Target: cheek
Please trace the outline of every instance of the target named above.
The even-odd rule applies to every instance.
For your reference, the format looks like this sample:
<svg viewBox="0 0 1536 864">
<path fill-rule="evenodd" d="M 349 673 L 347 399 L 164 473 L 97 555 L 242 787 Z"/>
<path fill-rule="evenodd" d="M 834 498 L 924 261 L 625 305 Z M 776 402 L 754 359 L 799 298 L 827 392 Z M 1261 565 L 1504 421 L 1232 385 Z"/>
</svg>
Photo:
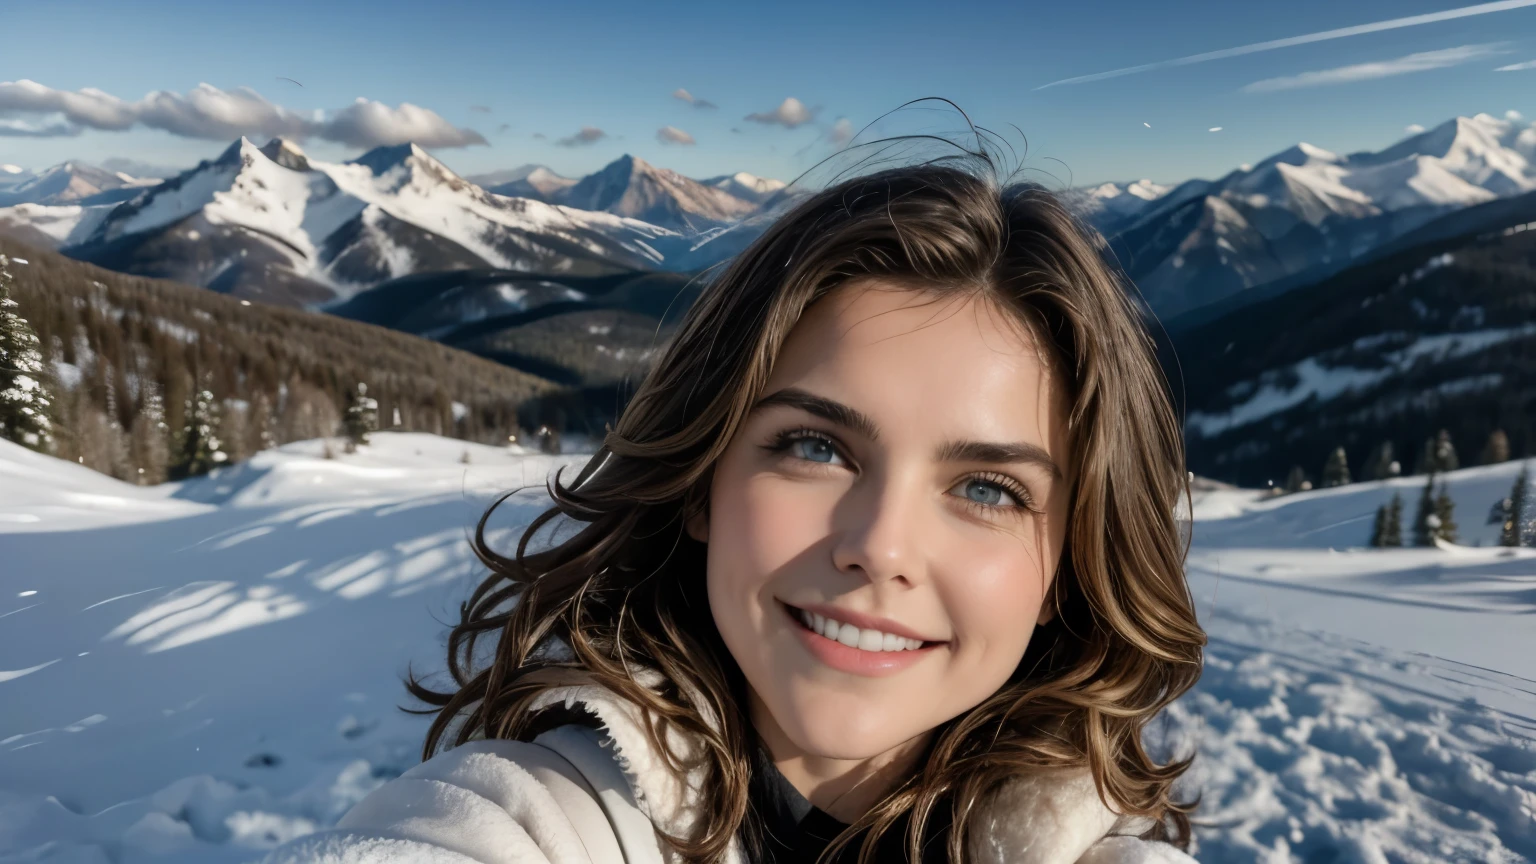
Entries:
<svg viewBox="0 0 1536 864">
<path fill-rule="evenodd" d="M 781 477 L 728 472 L 718 478 L 711 500 L 709 559 L 711 582 L 718 580 L 723 588 L 739 590 L 760 588 L 826 537 L 831 503 L 823 502 L 809 484 L 798 484 Z"/>
<path fill-rule="evenodd" d="M 1023 655 L 1036 625 L 1049 583 L 1049 569 L 1054 569 L 1052 557 L 1035 554 L 1014 540 L 1003 539 L 997 544 L 975 543 L 945 566 L 946 576 L 939 587 L 946 607 L 961 641 L 960 653 L 976 658 L 990 670 L 989 678 L 1006 679 Z"/>
</svg>

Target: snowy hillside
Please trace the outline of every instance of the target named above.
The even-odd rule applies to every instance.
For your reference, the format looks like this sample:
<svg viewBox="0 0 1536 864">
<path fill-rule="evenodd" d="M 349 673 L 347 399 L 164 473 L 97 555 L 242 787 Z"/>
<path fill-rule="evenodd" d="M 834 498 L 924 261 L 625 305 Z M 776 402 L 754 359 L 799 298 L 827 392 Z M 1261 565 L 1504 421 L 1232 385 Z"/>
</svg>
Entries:
<svg viewBox="0 0 1536 864">
<path fill-rule="evenodd" d="M 253 862 L 277 842 L 330 823 L 368 791 L 418 761 L 426 721 L 399 711 L 407 662 L 421 674 L 440 669 L 444 626 L 481 575 L 465 537 L 494 495 L 584 457 L 523 455 L 427 435 L 385 433 L 357 454 L 324 461 L 317 441 L 290 444 L 211 478 L 142 489 L 0 442 L 0 621 L 0 862 L 220 863 Z M 1358 485 L 1273 499 L 1240 489 L 1198 492 L 1190 579 L 1211 642 L 1203 682 L 1148 732 L 1153 747 L 1200 751 L 1189 789 L 1204 792 L 1197 856 L 1204 862 L 1536 861 L 1536 590 L 1536 549 L 1469 548 L 1381 550 L 1359 549 L 1375 507 L 1394 484 Z M 1449 487 L 1468 537 L 1489 541 L 1478 515 L 1508 489 L 1517 463 L 1449 474 Z M 491 525 L 490 542 L 507 549 L 544 494 L 535 488 L 510 502 Z"/>
</svg>

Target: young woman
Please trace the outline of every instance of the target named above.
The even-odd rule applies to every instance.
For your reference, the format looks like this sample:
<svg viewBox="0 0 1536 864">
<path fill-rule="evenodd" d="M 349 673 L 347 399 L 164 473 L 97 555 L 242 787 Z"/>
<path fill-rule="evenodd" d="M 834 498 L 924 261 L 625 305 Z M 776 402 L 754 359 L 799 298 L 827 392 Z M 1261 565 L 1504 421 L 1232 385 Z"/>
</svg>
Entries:
<svg viewBox="0 0 1536 864">
<path fill-rule="evenodd" d="M 1182 572 L 1186 540 L 1174 512 L 1189 493 L 1180 430 L 1148 333 L 1097 238 L 1046 190 L 940 160 L 850 178 L 804 200 L 734 259 L 708 286 L 573 487 L 553 482 L 554 506 L 528 527 L 511 559 L 485 549 L 483 518 L 475 546 L 494 573 L 474 592 L 449 640 L 449 692 L 410 681 L 411 692 L 436 707 L 422 763 L 373 792 L 331 829 L 278 848 L 267 861 L 551 862 L 1188 862 L 1189 805 L 1173 801 L 1172 786 L 1189 761 L 1157 762 L 1142 745 L 1144 724 L 1198 679 L 1204 640 Z M 529 541 L 557 516 L 565 538 L 535 553 Z"/>
</svg>

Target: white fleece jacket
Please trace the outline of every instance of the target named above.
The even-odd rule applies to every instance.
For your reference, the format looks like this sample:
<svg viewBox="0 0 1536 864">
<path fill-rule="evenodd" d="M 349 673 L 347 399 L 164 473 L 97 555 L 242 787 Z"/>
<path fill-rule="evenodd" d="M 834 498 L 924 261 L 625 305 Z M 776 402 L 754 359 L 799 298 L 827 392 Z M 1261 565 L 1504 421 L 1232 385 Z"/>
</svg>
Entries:
<svg viewBox="0 0 1536 864">
<path fill-rule="evenodd" d="M 554 730 L 531 742 L 473 740 L 421 763 L 366 796 L 331 829 L 297 839 L 272 851 L 261 864 L 647 864 L 674 864 L 681 859 L 657 841 L 652 827 L 685 836 L 698 821 L 703 806 L 697 773 L 681 778 L 670 772 L 645 735 L 638 706 L 595 683 L 574 682 L 543 694 L 534 709 L 562 704 L 597 715 L 604 732 L 571 725 Z M 986 801 L 970 827 L 968 857 L 976 864 L 1197 864 L 1192 857 L 1168 844 L 1137 839 L 1146 823 L 1115 815 L 1101 802 L 1089 774 L 1084 772 L 1050 777 L 1020 777 Z M 672 733 L 679 753 L 690 753 L 691 743 Z M 730 864 L 746 861 L 735 844 L 727 853 Z"/>
</svg>

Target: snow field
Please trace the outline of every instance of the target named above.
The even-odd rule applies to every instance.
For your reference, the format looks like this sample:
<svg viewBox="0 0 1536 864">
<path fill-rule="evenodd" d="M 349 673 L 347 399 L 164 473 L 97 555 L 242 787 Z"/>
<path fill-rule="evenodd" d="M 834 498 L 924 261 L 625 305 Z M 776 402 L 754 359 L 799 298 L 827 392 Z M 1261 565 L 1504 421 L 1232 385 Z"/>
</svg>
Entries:
<svg viewBox="0 0 1536 864">
<path fill-rule="evenodd" d="M 428 719 L 399 711 L 409 700 L 400 680 L 408 667 L 438 684 L 447 624 L 484 572 L 466 544 L 475 522 L 497 495 L 565 464 L 568 483 L 585 456 L 550 457 L 419 434 L 379 433 L 359 453 L 321 459 L 321 441 L 296 442 L 197 480 L 145 489 L 0 442 L 0 864 L 227 864 L 256 861 L 281 841 L 331 824 L 363 795 L 417 762 Z M 1519 464 L 1508 463 L 1445 474 L 1468 548 L 1364 550 L 1374 508 L 1399 491 L 1410 515 L 1424 478 L 1365 483 L 1271 499 L 1252 491 L 1197 492 L 1189 579 L 1211 642 L 1203 681 L 1150 728 L 1147 739 L 1158 755 L 1198 753 L 1184 789 L 1202 794 L 1195 853 L 1204 862 L 1536 861 L 1536 550 L 1494 548 L 1483 515 L 1511 484 Z M 506 549 L 542 504 L 536 487 L 506 503 L 488 528 L 493 546 Z"/>
</svg>

